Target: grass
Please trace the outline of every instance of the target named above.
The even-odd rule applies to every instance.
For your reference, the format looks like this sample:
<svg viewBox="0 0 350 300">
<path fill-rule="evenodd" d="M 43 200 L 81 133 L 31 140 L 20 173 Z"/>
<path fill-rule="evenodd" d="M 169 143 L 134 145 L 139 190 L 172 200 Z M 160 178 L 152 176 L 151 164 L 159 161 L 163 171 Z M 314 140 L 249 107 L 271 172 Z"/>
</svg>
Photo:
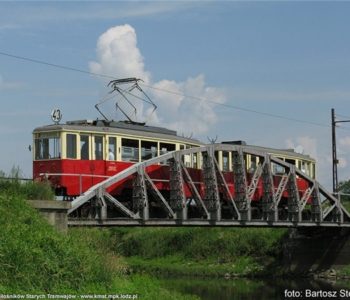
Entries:
<svg viewBox="0 0 350 300">
<path fill-rule="evenodd" d="M 234 228 L 134 228 L 132 229 L 114 229 L 115 241 L 115 247 L 118 253 L 125 257 L 127 262 L 134 270 L 156 274 L 200 276 L 223 276 L 229 274 L 233 276 L 251 276 L 266 275 L 272 271 L 269 267 L 280 259 L 282 250 L 281 243 L 286 235 L 287 231 L 283 229 L 274 229 L 252 228 L 246 229 Z"/>
<path fill-rule="evenodd" d="M 0 171 L 0 190 L 2 194 L 11 195 L 17 195 L 23 197 L 28 200 L 54 200 L 54 193 L 48 181 L 38 182 L 29 181 L 23 182 L 21 180 L 21 170 L 17 167 L 13 167 L 8 176 L 2 171 Z"/>
<path fill-rule="evenodd" d="M 221 263 L 219 264 L 215 261 L 206 260 L 199 262 L 194 262 L 179 256 L 173 255 L 155 259 L 146 260 L 140 257 L 136 256 L 128 258 L 127 262 L 130 267 L 139 272 L 147 272 L 148 274 L 159 275 L 172 276 L 205 277 L 216 278 L 228 276 L 233 277 L 238 277 L 247 276 L 261 272 L 262 270 L 260 265 L 250 257 L 238 257 L 234 263 Z"/>
<path fill-rule="evenodd" d="M 90 251 L 89 247 L 83 245 L 80 241 L 69 236 L 64 236 L 58 233 L 41 218 L 35 210 L 31 208 L 18 196 L 13 196 L 6 194 L 0 194 L 0 213 L 1 217 L 0 222 L 1 233 L 0 240 L 0 284 L 16 291 L 28 291 L 32 292 L 43 291 L 59 291 L 63 290 L 76 291 L 86 288 L 96 282 L 101 282 L 107 288 L 111 286 L 113 271 L 110 267 L 96 251 Z"/>
<path fill-rule="evenodd" d="M 56 231 L 41 217 L 37 211 L 29 206 L 24 199 L 31 195 L 37 199 L 38 195 L 44 195 L 40 186 L 12 182 L 5 184 L 1 181 L 0 201 L 0 293 L 33 294 L 138 294 L 140 299 L 197 299 L 194 297 L 171 292 L 161 286 L 159 281 L 146 275 L 128 275 L 130 271 L 125 259 L 112 250 L 116 237 L 110 230 L 88 229 L 81 229 L 71 230 L 68 235 L 63 235 Z"/>
</svg>

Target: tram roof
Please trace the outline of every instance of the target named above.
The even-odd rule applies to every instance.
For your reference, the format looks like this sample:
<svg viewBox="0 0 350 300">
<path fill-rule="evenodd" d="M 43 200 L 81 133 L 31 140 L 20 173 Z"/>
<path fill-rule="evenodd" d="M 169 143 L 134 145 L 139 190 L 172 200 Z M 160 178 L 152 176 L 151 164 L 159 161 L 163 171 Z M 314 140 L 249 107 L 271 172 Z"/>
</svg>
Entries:
<svg viewBox="0 0 350 300">
<path fill-rule="evenodd" d="M 294 149 L 279 149 L 253 145 L 246 144 L 245 141 L 223 141 L 222 144 L 240 145 L 245 147 L 246 149 L 250 149 L 252 150 L 266 152 L 272 154 L 277 157 L 279 156 L 284 157 L 289 157 L 295 159 L 300 159 L 315 162 L 315 159 L 313 158 L 309 155 L 295 152 Z"/>
<path fill-rule="evenodd" d="M 201 142 L 195 139 L 178 136 L 176 131 L 161 127 L 151 126 L 147 126 L 143 124 L 139 123 L 132 123 L 125 121 L 115 121 L 93 120 L 77 120 L 75 121 L 68 121 L 64 124 L 52 124 L 39 127 L 34 129 L 33 133 L 60 130 L 87 131 L 93 132 L 114 133 L 137 136 L 143 136 L 149 138 L 169 139 L 178 141 L 190 144 L 202 144 Z"/>
<path fill-rule="evenodd" d="M 122 134 L 134 136 L 142 136 L 146 138 L 151 138 L 173 140 L 189 144 L 203 145 L 205 144 L 195 139 L 178 136 L 176 131 L 161 127 L 151 126 L 147 126 L 143 124 L 136 123 L 132 123 L 125 121 L 120 121 L 88 120 L 77 120 L 73 121 L 67 121 L 66 124 L 51 124 L 35 128 L 33 133 L 64 130 L 81 131 L 108 133 Z M 224 141 L 221 143 L 226 144 L 241 145 L 247 148 L 254 150 L 266 152 L 276 156 L 289 157 L 296 159 L 301 159 L 315 162 L 315 160 L 308 155 L 295 152 L 293 149 L 278 149 L 260 146 L 248 145 L 243 141 Z"/>
</svg>

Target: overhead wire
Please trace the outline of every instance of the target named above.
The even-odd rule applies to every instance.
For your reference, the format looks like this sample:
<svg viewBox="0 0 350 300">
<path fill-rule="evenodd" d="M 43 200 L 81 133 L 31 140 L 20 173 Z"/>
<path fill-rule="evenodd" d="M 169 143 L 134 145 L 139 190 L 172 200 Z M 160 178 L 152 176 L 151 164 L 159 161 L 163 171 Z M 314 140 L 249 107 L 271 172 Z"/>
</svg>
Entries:
<svg viewBox="0 0 350 300">
<path fill-rule="evenodd" d="M 256 110 L 242 107 L 230 104 L 220 102 L 204 98 L 177 92 L 161 88 L 146 84 L 142 82 L 140 84 L 148 88 L 159 91 L 167 93 L 184 97 L 188 99 L 199 101 L 204 101 L 216 105 L 237 110 L 269 117 L 274 118 L 300 123 L 322 127 L 330 128 L 331 126 L 326 124 L 304 120 L 276 114 Z M 41 60 L 31 58 L 12 54 L 6 52 L 0 51 L 0 55 L 20 60 L 29 62 L 48 66 L 65 70 L 69 71 L 78 72 L 84 74 L 110 79 L 118 79 L 114 76 L 92 72 L 84 70 L 63 65 L 57 64 L 52 63 Z M 347 130 L 348 128 L 339 127 L 343 129 Z M 125 89 L 121 91 L 127 92 Z"/>
<path fill-rule="evenodd" d="M 330 125 L 314 122 L 298 119 L 280 115 L 255 110 L 241 107 L 230 104 L 218 102 L 213 100 L 211 100 L 204 98 L 188 95 L 182 93 L 174 92 L 176 91 L 171 91 L 153 86 L 142 83 L 140 84 L 144 86 L 155 90 L 156 90 L 180 96 L 183 96 L 187 98 L 199 101 L 203 101 L 217 105 L 242 111 L 253 113 L 270 117 L 282 119 L 301 123 L 304 123 L 317 126 L 326 127 L 330 127 Z"/>
<path fill-rule="evenodd" d="M 62 69 L 77 72 L 100 77 L 112 79 L 118 79 L 115 77 L 111 76 L 97 73 L 79 69 L 67 66 L 51 63 L 44 61 L 36 59 L 26 57 L 17 55 L 15 55 L 0 51 L 0 55 L 10 57 L 16 59 L 34 63 Z"/>
</svg>

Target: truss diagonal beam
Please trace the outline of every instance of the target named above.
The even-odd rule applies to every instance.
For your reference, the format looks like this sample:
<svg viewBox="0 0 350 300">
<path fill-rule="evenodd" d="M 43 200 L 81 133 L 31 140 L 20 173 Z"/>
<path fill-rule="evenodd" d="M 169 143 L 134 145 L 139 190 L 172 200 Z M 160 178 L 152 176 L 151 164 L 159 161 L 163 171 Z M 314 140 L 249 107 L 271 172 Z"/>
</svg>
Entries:
<svg viewBox="0 0 350 300">
<path fill-rule="evenodd" d="M 147 182 L 148 182 L 151 187 L 163 204 L 164 206 L 172 217 L 174 218 L 175 217 L 175 213 L 174 212 L 171 208 L 168 203 L 163 196 L 159 191 L 155 185 L 152 180 L 147 173 L 144 173 L 145 178 Z"/>
<path fill-rule="evenodd" d="M 111 202 L 119 209 L 123 212 L 128 216 L 134 219 L 138 219 L 139 217 L 127 208 L 121 203 L 111 195 L 109 193 L 105 192 L 104 191 L 104 196 Z"/>
<path fill-rule="evenodd" d="M 192 193 L 194 193 L 196 204 L 202 208 L 206 215 L 207 219 L 209 219 L 209 213 L 202 198 L 195 185 L 187 169 L 184 165 L 182 161 L 180 159 L 180 163 L 182 170 L 183 171 L 190 186 Z"/>
<path fill-rule="evenodd" d="M 235 212 L 236 213 L 239 220 L 241 219 L 241 215 L 233 198 L 231 194 L 227 183 L 222 172 L 221 172 L 219 164 L 214 155 L 213 159 L 216 167 L 217 174 L 219 174 L 219 176 L 218 178 L 222 185 L 223 185 L 225 192 L 226 195 L 230 201 Z"/>
</svg>

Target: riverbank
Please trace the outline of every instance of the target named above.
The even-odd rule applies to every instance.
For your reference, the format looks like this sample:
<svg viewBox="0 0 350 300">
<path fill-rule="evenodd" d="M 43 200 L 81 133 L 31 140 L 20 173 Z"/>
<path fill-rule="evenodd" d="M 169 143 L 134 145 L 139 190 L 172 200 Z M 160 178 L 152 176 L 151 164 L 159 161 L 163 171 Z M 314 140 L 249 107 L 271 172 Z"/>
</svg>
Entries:
<svg viewBox="0 0 350 300">
<path fill-rule="evenodd" d="M 135 228 L 111 229 L 111 234 L 115 237 L 115 251 L 124 257 L 134 273 L 146 273 L 156 275 L 215 277 L 263 277 L 276 275 L 277 266 L 281 261 L 283 253 L 283 240 L 287 237 L 288 231 L 284 229 L 249 228 Z"/>
</svg>

